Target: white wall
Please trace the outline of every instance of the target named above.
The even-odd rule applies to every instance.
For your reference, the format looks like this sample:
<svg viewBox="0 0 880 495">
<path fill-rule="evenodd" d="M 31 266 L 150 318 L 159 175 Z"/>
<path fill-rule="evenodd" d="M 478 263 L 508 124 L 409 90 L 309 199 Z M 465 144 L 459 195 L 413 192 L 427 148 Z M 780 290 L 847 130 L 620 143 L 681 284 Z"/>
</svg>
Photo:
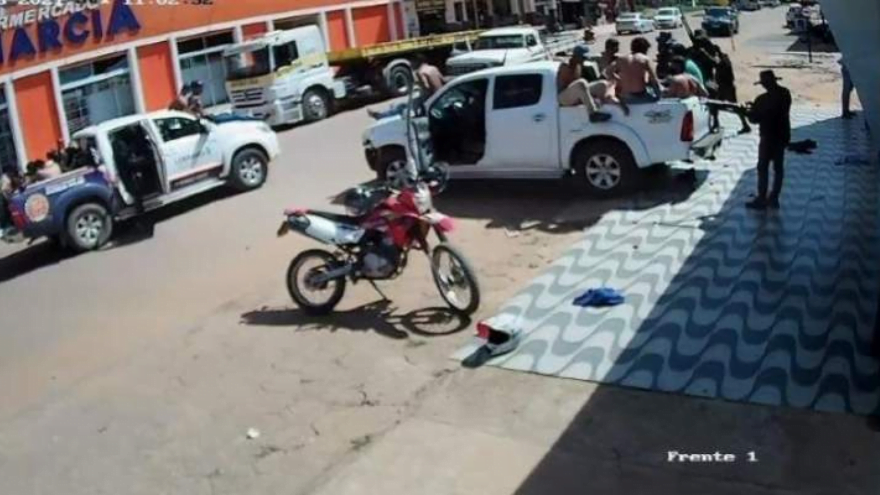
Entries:
<svg viewBox="0 0 880 495">
<path fill-rule="evenodd" d="M 839 0 L 822 3 L 822 7 L 843 56 L 846 61 L 872 131 L 875 149 L 880 149 L 880 56 L 877 51 L 880 46 L 880 0 Z"/>
</svg>

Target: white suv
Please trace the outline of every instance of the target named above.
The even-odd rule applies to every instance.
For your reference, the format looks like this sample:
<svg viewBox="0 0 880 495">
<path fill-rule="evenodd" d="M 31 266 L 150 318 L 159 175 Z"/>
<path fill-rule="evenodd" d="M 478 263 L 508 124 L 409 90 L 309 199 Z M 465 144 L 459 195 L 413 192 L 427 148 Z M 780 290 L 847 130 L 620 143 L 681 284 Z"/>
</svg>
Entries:
<svg viewBox="0 0 880 495">
<path fill-rule="evenodd" d="M 618 35 L 626 33 L 644 33 L 653 31 L 655 28 L 655 24 L 653 20 L 640 13 L 623 13 L 618 16 L 616 20 L 616 30 Z"/>
</svg>

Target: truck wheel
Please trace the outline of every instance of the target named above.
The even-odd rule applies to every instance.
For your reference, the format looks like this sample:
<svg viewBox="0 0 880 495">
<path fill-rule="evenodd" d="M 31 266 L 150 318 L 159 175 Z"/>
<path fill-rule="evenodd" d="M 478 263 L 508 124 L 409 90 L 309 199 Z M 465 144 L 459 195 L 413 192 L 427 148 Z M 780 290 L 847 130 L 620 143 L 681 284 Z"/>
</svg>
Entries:
<svg viewBox="0 0 880 495">
<path fill-rule="evenodd" d="M 624 144 L 613 141 L 601 141 L 579 147 L 573 158 L 573 165 L 582 188 L 592 196 L 603 198 L 621 195 L 635 190 L 641 181 L 641 172 L 636 165 L 629 149 Z"/>
<path fill-rule="evenodd" d="M 376 170 L 378 179 L 394 187 L 402 187 L 407 181 L 406 172 L 407 157 L 405 151 L 397 147 L 385 147 L 379 149 L 379 154 L 377 160 Z"/>
<path fill-rule="evenodd" d="M 108 242 L 112 234 L 113 228 L 113 221 L 107 209 L 99 203 L 87 203 L 77 207 L 67 216 L 66 225 L 66 245 L 77 252 L 83 252 L 98 249 Z"/>
<path fill-rule="evenodd" d="M 304 117 L 307 122 L 317 121 L 325 119 L 329 114 L 330 102 L 326 92 L 315 89 L 309 89 L 304 93 L 302 101 Z"/>
<path fill-rule="evenodd" d="M 390 96 L 402 96 L 408 94 L 409 89 L 414 83 L 414 77 L 411 68 L 403 63 L 392 68 L 388 75 L 387 81 L 386 82 L 387 90 Z"/>
<path fill-rule="evenodd" d="M 233 159 L 230 181 L 231 185 L 237 190 L 241 192 L 245 192 L 259 188 L 264 184 L 267 177 L 268 167 L 268 158 L 260 151 L 253 148 L 247 148 L 236 153 Z"/>
</svg>

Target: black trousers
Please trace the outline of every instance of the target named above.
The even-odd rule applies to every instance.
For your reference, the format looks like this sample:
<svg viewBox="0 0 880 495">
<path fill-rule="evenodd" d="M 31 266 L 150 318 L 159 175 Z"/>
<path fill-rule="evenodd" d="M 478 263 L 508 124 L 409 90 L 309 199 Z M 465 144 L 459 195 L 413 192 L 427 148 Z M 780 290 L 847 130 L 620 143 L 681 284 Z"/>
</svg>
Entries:
<svg viewBox="0 0 880 495">
<path fill-rule="evenodd" d="M 11 213 L 10 213 L 8 208 L 9 204 L 8 200 L 0 193 L 0 229 L 4 229 L 13 225 Z"/>
<path fill-rule="evenodd" d="M 758 200 L 774 199 L 778 199 L 781 192 L 784 176 L 784 160 L 786 144 L 779 142 L 768 142 L 768 138 L 762 137 L 759 146 L 759 151 L 757 168 L 758 180 Z M 773 165 L 773 185 L 769 197 L 767 194 L 771 161 Z"/>
</svg>

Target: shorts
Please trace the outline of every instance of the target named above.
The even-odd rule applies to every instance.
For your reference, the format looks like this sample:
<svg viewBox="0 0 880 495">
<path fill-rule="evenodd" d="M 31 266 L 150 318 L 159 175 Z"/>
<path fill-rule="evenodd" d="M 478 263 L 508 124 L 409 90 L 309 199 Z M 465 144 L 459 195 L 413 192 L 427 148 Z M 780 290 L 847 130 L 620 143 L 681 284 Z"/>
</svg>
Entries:
<svg viewBox="0 0 880 495">
<path fill-rule="evenodd" d="M 649 91 L 645 91 L 641 93 L 632 93 L 621 95 L 620 99 L 622 103 L 629 104 L 641 104 L 652 103 L 658 101 L 659 99 L 653 92 Z"/>
</svg>

